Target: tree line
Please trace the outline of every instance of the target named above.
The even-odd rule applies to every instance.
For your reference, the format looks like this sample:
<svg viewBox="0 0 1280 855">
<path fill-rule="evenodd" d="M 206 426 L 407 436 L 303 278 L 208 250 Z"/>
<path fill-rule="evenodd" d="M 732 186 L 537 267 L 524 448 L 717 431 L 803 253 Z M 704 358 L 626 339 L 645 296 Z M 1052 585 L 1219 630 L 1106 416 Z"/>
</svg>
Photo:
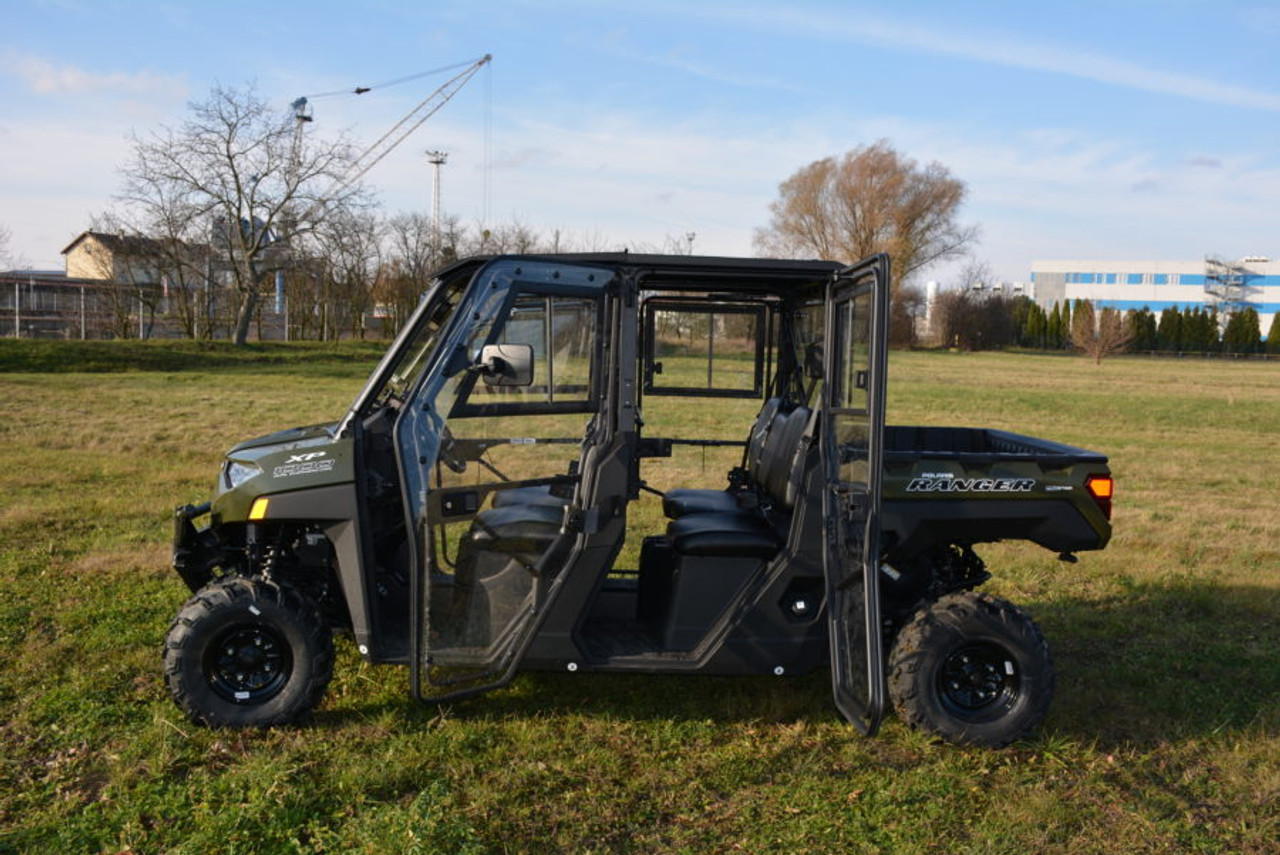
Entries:
<svg viewBox="0 0 1280 855">
<path fill-rule="evenodd" d="M 283 321 L 287 338 L 327 340 L 345 336 L 365 337 L 373 326 L 383 335 L 393 335 L 405 321 L 439 269 L 459 258 L 482 254 L 619 249 L 598 235 L 543 234 L 519 222 L 463 225 L 453 216 L 435 220 L 416 211 L 384 216 L 367 188 L 349 177 L 360 172 L 361 156 L 351 139 L 303 135 L 294 115 L 273 110 L 254 90 L 216 87 L 203 102 L 193 103 L 184 122 L 133 135 L 131 159 L 122 167 L 123 185 L 111 209 L 93 218 L 91 230 L 120 238 L 136 256 L 125 264 L 124 287 L 112 292 L 116 336 L 146 335 L 158 319 L 189 338 L 228 338 L 238 344 Z M 670 237 L 662 246 L 630 245 L 634 251 L 685 252 L 688 244 Z"/>
<path fill-rule="evenodd" d="M 1025 295 L 1010 296 L 962 289 L 938 295 L 932 308 L 932 331 L 937 344 L 965 350 L 989 350 L 1015 347 L 1046 351 L 1081 350 L 1095 356 L 1099 346 L 1106 352 L 1175 353 L 1280 354 L 1280 329 L 1263 341 L 1258 311 L 1251 305 L 1229 314 L 1224 320 L 1215 307 L 1165 307 L 1158 316 L 1147 307 L 1123 313 L 1110 307 L 1096 308 L 1089 300 L 1057 301 L 1047 310 Z"/>
<path fill-rule="evenodd" d="M 132 305 L 165 318 L 190 338 L 227 337 L 243 345 L 253 328 L 284 318 L 289 338 L 365 337 L 373 322 L 384 335 L 398 331 L 439 268 L 458 258 L 479 254 L 620 249 L 599 237 L 547 236 L 519 223 L 462 225 L 453 217 L 437 223 L 421 213 L 382 216 L 366 187 L 348 178 L 362 157 L 348 138 L 303 137 L 296 117 L 273 110 L 253 91 L 215 87 L 206 101 L 193 104 L 184 123 L 132 138 L 133 150 L 114 209 L 98 217 L 96 225 L 117 234 L 148 237 L 153 288 L 132 288 L 121 302 L 123 319 Z M 959 221 L 967 186 L 940 163 L 919 164 L 882 140 L 806 165 L 780 184 L 768 224 L 753 235 L 756 247 L 763 255 L 823 258 L 851 263 L 881 251 L 890 255 L 893 273 L 890 338 L 899 347 L 920 344 L 922 319 L 930 308 L 912 279 L 932 263 L 969 256 L 979 229 Z M 1252 308 L 1233 313 L 1221 331 L 1213 310 L 1167 308 L 1158 319 L 1146 308 L 1123 316 L 1113 310 L 1064 301 L 1047 312 L 1025 296 L 996 295 L 970 287 L 984 280 L 982 265 L 971 265 L 963 289 L 941 294 L 932 308 L 932 336 L 943 345 L 971 350 L 1021 347 L 1045 350 L 1079 349 L 1094 354 L 1121 350 L 1250 353 L 1263 349 L 1257 314 Z M 663 246 L 630 246 L 634 251 L 688 252 L 682 238 L 668 238 Z M 123 335 L 146 325 L 121 323 Z M 1271 335 L 1267 348 L 1280 348 L 1280 335 Z"/>
</svg>

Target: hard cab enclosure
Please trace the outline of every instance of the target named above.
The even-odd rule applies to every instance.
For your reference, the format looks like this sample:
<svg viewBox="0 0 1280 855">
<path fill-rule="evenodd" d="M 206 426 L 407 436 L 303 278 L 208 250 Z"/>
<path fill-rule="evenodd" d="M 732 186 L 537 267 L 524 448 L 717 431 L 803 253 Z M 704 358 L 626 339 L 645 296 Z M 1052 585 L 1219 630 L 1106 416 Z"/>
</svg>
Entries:
<svg viewBox="0 0 1280 855">
<path fill-rule="evenodd" d="M 271 724 L 294 720 L 318 701 L 332 664 L 328 626 L 348 629 L 367 660 L 409 664 L 414 694 L 437 701 L 501 686 L 520 668 L 792 675 L 830 663 L 837 706 L 866 732 L 874 731 L 898 682 L 933 685 L 930 701 L 961 726 L 950 734 L 924 717 L 915 722 L 954 738 L 998 744 L 989 723 L 1019 716 L 1019 734 L 1039 720 L 1048 658 L 1033 624 L 1030 639 L 984 638 L 929 665 L 885 653 L 925 607 L 989 613 L 1008 624 L 998 600 L 954 600 L 986 578 L 972 543 L 1004 536 L 997 520 L 975 536 L 921 534 L 936 512 L 894 513 L 885 529 L 885 340 L 889 271 L 883 255 L 850 267 L 826 262 L 650 256 L 623 253 L 480 258 L 444 269 L 345 416 L 336 424 L 285 431 L 231 449 L 209 505 L 179 508 L 175 524 L 175 567 L 196 594 L 179 616 L 166 647 L 166 677 L 177 701 L 195 719 L 210 724 Z M 1026 478 L 986 479 L 1053 509 L 1041 532 L 1012 534 L 1071 551 L 1103 546 L 1110 525 L 1078 479 L 1108 477 L 1104 458 L 1083 452 L 1082 467 L 1031 497 Z M 716 484 L 684 484 L 674 461 L 689 451 L 733 457 Z M 963 490 L 938 488 L 928 496 L 964 500 Z"/>
</svg>

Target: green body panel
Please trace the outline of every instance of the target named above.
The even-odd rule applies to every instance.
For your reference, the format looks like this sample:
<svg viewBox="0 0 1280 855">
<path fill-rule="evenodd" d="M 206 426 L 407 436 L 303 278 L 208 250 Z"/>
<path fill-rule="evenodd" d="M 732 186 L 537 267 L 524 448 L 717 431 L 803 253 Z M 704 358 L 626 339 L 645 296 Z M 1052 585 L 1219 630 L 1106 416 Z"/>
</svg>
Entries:
<svg viewBox="0 0 1280 855">
<path fill-rule="evenodd" d="M 992 504 L 1014 500 L 1029 507 L 1037 503 L 1070 503 L 1097 534 L 1096 550 L 1103 548 L 1111 536 L 1111 526 L 1085 485 L 1089 476 L 1104 476 L 1110 474 L 1107 466 L 1094 463 L 1080 463 L 1062 467 L 1045 467 L 1036 462 L 1018 461 L 1001 461 L 986 465 L 923 458 L 911 464 L 891 464 L 886 466 L 883 484 L 885 501 L 899 502 L 952 501 L 960 505 L 969 505 L 966 512 L 981 516 L 983 503 Z"/>
<path fill-rule="evenodd" d="M 1111 477 L 1106 458 L 1100 454 L 1038 438 L 989 429 L 932 427 L 889 427 L 885 430 L 895 448 L 886 454 L 883 489 L 887 525 L 894 530 L 905 552 L 911 555 L 932 541 L 973 543 L 1022 538 L 1062 553 L 1104 548 L 1111 536 L 1111 523 L 1103 507 L 1087 488 L 1091 477 Z"/>
<path fill-rule="evenodd" d="M 246 521 L 253 502 L 260 497 L 353 483 L 355 479 L 354 446 L 349 438 L 333 436 L 334 425 L 319 425 L 283 431 L 241 443 L 228 452 L 226 463 L 219 474 L 211 509 L 220 524 Z M 256 466 L 260 471 L 232 488 L 228 480 L 228 471 L 233 464 Z M 268 519 L 280 519 L 269 512 Z"/>
</svg>

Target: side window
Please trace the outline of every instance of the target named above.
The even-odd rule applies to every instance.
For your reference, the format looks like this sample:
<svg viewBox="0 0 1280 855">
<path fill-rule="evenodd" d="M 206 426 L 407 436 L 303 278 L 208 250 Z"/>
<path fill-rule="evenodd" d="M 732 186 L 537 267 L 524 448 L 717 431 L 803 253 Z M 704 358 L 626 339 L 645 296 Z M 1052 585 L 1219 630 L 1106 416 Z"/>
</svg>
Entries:
<svg viewBox="0 0 1280 855">
<path fill-rule="evenodd" d="M 482 377 L 470 377 L 452 412 L 453 417 L 471 417 L 481 415 L 530 415 L 542 413 L 587 413 L 596 409 L 598 379 L 594 371 L 599 342 L 600 304 L 597 299 L 525 293 L 517 295 L 494 344 L 522 346 L 532 357 L 532 377 L 530 383 L 507 385 L 485 383 Z M 490 337 L 488 327 L 477 329 L 468 346 L 474 360 Z"/>
<path fill-rule="evenodd" d="M 650 301 L 645 305 L 644 390 L 646 394 L 721 397 L 759 398 L 763 396 L 767 331 L 764 305 Z"/>
<path fill-rule="evenodd" d="M 825 303 L 820 300 L 800 303 L 793 315 L 790 345 L 793 349 L 793 359 L 797 371 L 795 392 L 805 401 L 814 401 L 813 391 L 822 380 L 824 369 L 823 339 L 825 332 Z"/>
</svg>

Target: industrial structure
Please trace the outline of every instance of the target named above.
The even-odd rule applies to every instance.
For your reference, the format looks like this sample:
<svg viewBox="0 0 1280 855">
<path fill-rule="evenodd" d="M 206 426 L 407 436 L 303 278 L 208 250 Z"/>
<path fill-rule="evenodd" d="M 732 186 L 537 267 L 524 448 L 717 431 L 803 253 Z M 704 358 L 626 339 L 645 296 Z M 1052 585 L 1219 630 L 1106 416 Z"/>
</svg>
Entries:
<svg viewBox="0 0 1280 855">
<path fill-rule="evenodd" d="M 1032 292 L 1037 303 L 1048 310 L 1061 301 L 1090 300 L 1097 306 L 1129 311 L 1147 308 L 1157 314 L 1167 308 L 1195 308 L 1216 309 L 1221 318 L 1251 306 L 1258 314 L 1261 331 L 1267 337 L 1280 310 L 1280 262 L 1253 255 L 1235 262 L 1212 257 L 1199 261 L 1053 260 L 1032 262 Z"/>
<path fill-rule="evenodd" d="M 121 325 L 119 307 L 125 304 L 132 308 L 134 293 L 126 287 L 93 279 L 68 277 L 63 271 L 25 270 L 0 271 L 0 337 L 32 338 L 89 339 L 110 337 Z"/>
</svg>

